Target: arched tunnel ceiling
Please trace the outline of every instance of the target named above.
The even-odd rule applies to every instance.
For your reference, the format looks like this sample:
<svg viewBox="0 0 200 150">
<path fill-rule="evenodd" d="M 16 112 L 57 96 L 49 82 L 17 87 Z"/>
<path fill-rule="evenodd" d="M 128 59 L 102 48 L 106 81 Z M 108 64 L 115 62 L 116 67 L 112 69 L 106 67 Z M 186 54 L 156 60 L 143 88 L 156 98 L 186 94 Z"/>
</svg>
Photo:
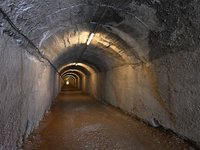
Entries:
<svg viewBox="0 0 200 150">
<path fill-rule="evenodd" d="M 66 81 L 67 80 L 72 76 L 77 82 L 79 77 L 79 76 L 74 73 L 73 74 L 69 74 L 65 76 L 64 80 Z"/>
<path fill-rule="evenodd" d="M 140 63 L 146 63 L 168 54 L 184 50 L 191 51 L 195 49 L 200 44 L 200 21 L 199 17 L 200 11 L 200 2 L 196 0 L 174 0 L 170 1 L 164 0 L 111 0 L 108 6 L 108 0 L 67 0 L 63 1 L 55 0 L 42 1 L 38 0 L 13 0 L 7 1 L 5 0 L 0 2 L 1 9 L 5 12 L 24 35 L 26 35 L 53 64 L 58 70 L 67 64 L 77 62 L 82 51 L 90 35 L 98 24 L 94 38 L 78 62 L 89 65 L 100 72 L 107 71 L 120 66 L 128 65 L 132 65 Z M 16 34 L 12 34 L 13 30 L 5 20 L 1 25 L 1 30 L 5 33 L 14 38 L 19 45 L 27 47 L 27 41 Z"/>
<path fill-rule="evenodd" d="M 72 79 L 71 78 L 75 81 L 77 80 L 77 77 L 74 75 L 68 75 L 67 79 L 66 80 Z"/>
<path fill-rule="evenodd" d="M 77 77 L 81 78 L 85 76 L 85 75 L 82 71 L 78 70 L 73 70 L 75 71 L 69 70 L 65 71 L 62 75 L 62 78 L 67 78 L 65 77 L 72 74 L 73 75 L 79 76 Z"/>
<path fill-rule="evenodd" d="M 85 64 L 79 63 L 77 65 L 73 65 L 75 64 L 73 63 L 66 65 L 62 67 L 59 71 L 62 76 L 65 72 L 70 70 L 71 71 L 78 70 L 82 72 L 86 75 L 90 75 L 94 73 L 97 73 L 97 71 L 96 71 L 91 67 Z"/>
<path fill-rule="evenodd" d="M 72 28 L 73 29 L 67 29 L 71 32 L 67 31 L 63 30 L 64 29 L 58 31 L 51 36 L 46 39 L 45 40 L 45 41 L 40 43 L 41 47 L 41 49 L 54 63 L 57 69 L 58 68 L 59 68 L 66 64 L 74 62 L 76 62 L 79 58 L 81 54 L 85 47 L 85 43 L 86 43 L 90 33 L 89 31 L 82 31 L 79 35 L 78 31 Z M 109 44 L 109 42 L 102 41 L 99 39 L 103 39 L 102 38 L 100 33 L 96 33 L 93 39 L 93 41 L 87 48 L 81 58 L 79 62 L 84 63 L 94 64 L 95 68 L 98 68 L 99 71 L 106 71 L 126 64 L 130 61 L 126 54 L 125 54 L 116 47 L 112 45 Z M 97 42 L 101 41 L 101 43 Z M 94 42 L 97 41 L 96 43 Z"/>
</svg>

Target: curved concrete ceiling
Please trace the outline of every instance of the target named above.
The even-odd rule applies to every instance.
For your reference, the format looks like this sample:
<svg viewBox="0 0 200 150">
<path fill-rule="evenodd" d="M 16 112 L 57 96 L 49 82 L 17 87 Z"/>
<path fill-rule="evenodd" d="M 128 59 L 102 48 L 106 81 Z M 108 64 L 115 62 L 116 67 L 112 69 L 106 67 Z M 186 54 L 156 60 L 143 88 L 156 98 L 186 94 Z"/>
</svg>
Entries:
<svg viewBox="0 0 200 150">
<path fill-rule="evenodd" d="M 61 74 L 67 70 L 71 69 L 72 71 L 74 69 L 79 70 L 83 72 L 87 75 L 88 75 L 99 72 L 99 71 L 95 69 L 97 68 L 94 69 L 88 65 L 87 64 L 79 63 L 75 64 L 77 63 L 71 63 L 63 66 L 61 66 L 63 67 L 59 69 L 60 74 Z"/>
<path fill-rule="evenodd" d="M 65 81 L 69 79 L 68 78 L 72 76 L 74 79 L 78 80 L 79 77 L 75 74 L 68 74 L 64 79 Z"/>
<path fill-rule="evenodd" d="M 100 34 L 96 33 L 91 43 L 86 49 L 83 55 L 81 57 L 81 55 L 82 51 L 85 49 L 86 43 L 90 35 L 90 31 L 82 31 L 85 33 L 75 30 L 70 31 L 60 30 L 59 31 L 55 33 L 51 36 L 46 39 L 43 38 L 45 42 L 39 43 L 41 44 L 40 49 L 47 57 L 51 59 L 51 60 L 58 69 L 67 64 L 80 61 L 78 62 L 85 63 L 94 64 L 95 68 L 99 68 L 99 71 L 107 71 L 112 69 L 126 64 L 130 62 L 129 59 L 125 53 L 120 53 L 120 50 L 115 46 L 110 46 L 109 42 L 105 42 L 101 40 Z M 79 60 L 80 55 L 81 59 Z M 72 31 L 72 35 L 70 34 Z M 77 32 L 81 32 L 80 33 L 76 33 Z"/>
<path fill-rule="evenodd" d="M 59 69 L 68 64 L 78 62 L 90 66 L 99 72 L 104 72 L 120 66 L 129 65 L 135 65 L 148 62 L 173 52 L 184 50 L 194 49 L 194 46 L 198 45 L 198 41 L 193 39 L 198 39 L 198 33 L 188 32 L 183 27 L 192 28 L 199 28 L 194 26 L 189 26 L 191 19 L 186 17 L 185 20 L 179 20 L 181 14 L 179 10 L 185 7 L 178 7 L 183 5 L 183 6 L 191 7 L 196 6 L 194 2 L 189 6 L 190 1 L 182 3 L 180 0 L 173 2 L 177 4 L 168 5 L 169 1 L 151 0 L 126 0 L 122 1 L 118 0 L 86 0 L 82 1 L 78 0 L 70 1 L 71 0 L 60 1 L 50 0 L 46 1 L 34 0 L 31 1 L 19 0 L 17 1 L 1 1 L 0 4 L 3 10 L 20 30 L 25 35 L 37 46 L 42 54 L 51 61 L 58 71 Z M 95 31 L 94 37 L 90 44 L 86 49 L 82 56 L 80 56 L 85 47 L 90 34 Z M 25 39 L 10 35 L 14 37 L 20 46 L 27 46 L 27 42 Z M 173 38 L 179 38 L 182 44 L 178 44 L 174 42 Z M 166 12 L 167 10 L 170 17 L 167 18 Z M 170 25 L 165 23 L 168 22 L 172 23 Z M 12 30 L 9 27 L 6 31 Z M 185 37 L 191 37 L 189 40 Z M 193 13 L 198 14 L 195 10 Z M 174 18 L 171 22 L 170 18 Z M 184 33 L 184 37 L 181 34 Z"/>
<path fill-rule="evenodd" d="M 70 77 L 73 77 L 78 83 L 80 80 L 80 76 L 75 73 L 66 73 L 64 77 L 63 78 L 65 81 L 69 80 Z"/>
<path fill-rule="evenodd" d="M 80 79 L 81 78 L 85 76 L 85 75 L 82 71 L 74 69 L 73 68 L 73 72 L 72 69 L 69 70 L 66 70 L 66 71 L 62 73 L 61 77 L 64 78 L 68 75 L 73 74 L 77 75 Z"/>
<path fill-rule="evenodd" d="M 86 75 L 90 75 L 91 73 L 83 67 L 79 66 L 76 66 L 72 65 L 74 66 L 69 66 L 62 70 L 61 74 L 69 70 L 72 71 L 79 70 L 85 74 Z"/>
<path fill-rule="evenodd" d="M 72 80 L 76 81 L 76 78 L 72 75 L 71 75 L 67 77 L 67 80 L 74 79 Z"/>
</svg>

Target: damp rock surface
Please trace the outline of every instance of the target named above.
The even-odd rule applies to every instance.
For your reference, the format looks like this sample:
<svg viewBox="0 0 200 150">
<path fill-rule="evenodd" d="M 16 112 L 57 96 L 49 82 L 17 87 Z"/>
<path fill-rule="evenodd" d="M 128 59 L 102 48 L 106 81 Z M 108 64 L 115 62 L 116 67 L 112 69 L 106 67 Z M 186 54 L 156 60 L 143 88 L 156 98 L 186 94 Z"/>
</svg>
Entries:
<svg viewBox="0 0 200 150">
<path fill-rule="evenodd" d="M 109 105 L 103 104 L 97 101 L 92 97 L 85 93 L 69 86 L 65 86 L 57 98 L 48 114 L 46 115 L 44 120 L 40 123 L 39 128 L 35 130 L 27 140 L 27 143 L 23 147 L 24 150 L 70 150 L 74 149 L 78 150 L 81 149 L 90 150 L 99 149 L 97 150 L 106 149 L 110 149 L 114 150 L 121 149 L 131 150 L 135 149 L 142 150 L 153 150 L 157 149 L 164 150 L 193 150 L 193 148 L 188 145 L 181 139 L 176 136 L 171 134 L 167 134 L 156 129 L 152 127 L 146 125 L 142 122 L 132 118 L 132 117 Z"/>
</svg>

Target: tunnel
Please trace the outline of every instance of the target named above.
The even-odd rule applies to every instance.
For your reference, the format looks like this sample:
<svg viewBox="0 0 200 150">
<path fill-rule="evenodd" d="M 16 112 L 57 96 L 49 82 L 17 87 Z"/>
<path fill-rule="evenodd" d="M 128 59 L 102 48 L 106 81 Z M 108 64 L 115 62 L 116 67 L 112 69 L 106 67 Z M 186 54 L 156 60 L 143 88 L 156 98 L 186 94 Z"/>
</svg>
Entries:
<svg viewBox="0 0 200 150">
<path fill-rule="evenodd" d="M 8 150 L 21 148 L 25 139 L 37 128 L 47 112 L 51 107 L 62 88 L 68 81 L 70 86 L 90 95 L 96 100 L 117 108 L 129 115 L 140 120 L 154 127 L 158 125 L 174 133 L 181 138 L 194 144 L 196 148 L 200 148 L 200 70 L 200 1 L 196 0 L 115 0 L 67 0 L 63 1 L 57 0 L 1 0 L 0 5 L 0 94 L 0 150 Z"/>
</svg>

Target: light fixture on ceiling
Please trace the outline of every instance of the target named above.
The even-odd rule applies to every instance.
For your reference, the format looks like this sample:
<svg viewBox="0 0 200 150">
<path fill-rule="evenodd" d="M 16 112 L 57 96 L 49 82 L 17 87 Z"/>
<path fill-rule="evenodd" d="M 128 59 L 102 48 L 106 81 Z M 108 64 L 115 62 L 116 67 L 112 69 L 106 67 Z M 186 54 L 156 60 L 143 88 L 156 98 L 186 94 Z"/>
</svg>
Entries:
<svg viewBox="0 0 200 150">
<path fill-rule="evenodd" d="M 87 43 L 87 45 L 89 45 L 94 35 L 94 33 L 91 33 L 90 37 Z"/>
</svg>

